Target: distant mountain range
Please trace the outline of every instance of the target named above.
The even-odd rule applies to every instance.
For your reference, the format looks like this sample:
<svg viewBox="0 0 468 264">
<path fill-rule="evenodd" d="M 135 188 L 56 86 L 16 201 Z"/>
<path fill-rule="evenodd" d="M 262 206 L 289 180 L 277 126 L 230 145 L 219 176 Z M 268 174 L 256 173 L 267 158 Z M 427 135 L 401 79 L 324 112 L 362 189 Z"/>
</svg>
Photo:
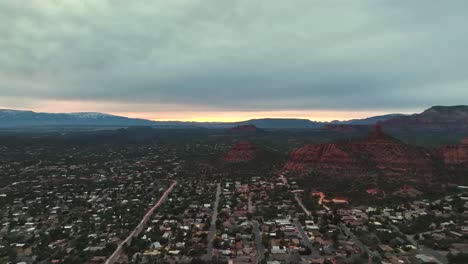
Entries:
<svg viewBox="0 0 468 264">
<path fill-rule="evenodd" d="M 167 127 L 179 128 L 192 127 L 221 128 L 229 128 L 246 125 L 253 125 L 259 128 L 320 128 L 329 123 L 350 124 L 373 124 L 378 121 L 384 121 L 392 117 L 402 115 L 389 115 L 344 121 L 321 122 L 313 121 L 306 119 L 290 119 L 274 118 L 254 119 L 238 122 L 194 122 L 172 121 L 154 121 L 143 119 L 138 119 L 112 115 L 103 113 L 88 112 L 72 113 L 45 113 L 4 109 L 0 111 L 0 127 L 6 128 L 23 127 L 56 126 L 120 126 L 124 127 L 129 126 L 144 126 Z"/>
<path fill-rule="evenodd" d="M 72 113 L 41 113 L 30 111 L 6 110 L 0 110 L 0 127 L 23 127 L 46 126 L 88 126 L 92 125 L 101 126 L 125 126 L 148 125 L 153 125 L 152 121 L 141 119 L 135 119 L 107 114 L 90 112 Z"/>
<path fill-rule="evenodd" d="M 332 121 L 331 124 L 335 124 L 354 125 L 365 125 L 374 124 L 378 122 L 382 122 L 390 119 L 402 117 L 407 116 L 403 114 L 386 114 L 388 115 L 375 116 L 362 119 L 355 119 L 344 121 Z"/>
<path fill-rule="evenodd" d="M 416 126 L 429 123 L 438 126 L 445 125 L 468 124 L 468 106 L 434 106 L 420 114 L 409 115 L 397 114 L 392 114 L 345 121 L 318 122 L 305 119 L 290 119 L 274 118 L 254 119 L 238 122 L 194 122 L 172 121 L 154 121 L 143 119 L 137 119 L 101 113 L 88 112 L 72 113 L 42 113 L 30 111 L 24 111 L 4 109 L 0 111 L 0 128 L 35 127 L 40 127 L 55 126 L 59 127 L 66 126 L 112 126 L 117 127 L 140 126 L 166 127 L 177 128 L 201 127 L 208 128 L 229 128 L 246 125 L 251 125 L 261 128 L 270 129 L 279 128 L 321 128 L 328 124 L 347 125 L 370 125 L 379 122 L 383 122 L 386 126 Z"/>
<path fill-rule="evenodd" d="M 456 106 L 434 106 L 422 112 L 422 113 L 392 118 L 384 121 L 385 125 L 389 127 L 393 127 L 416 128 L 424 125 L 432 127 L 435 129 L 438 127 L 441 128 L 455 128 L 468 127 L 468 105 L 460 105 Z"/>
</svg>

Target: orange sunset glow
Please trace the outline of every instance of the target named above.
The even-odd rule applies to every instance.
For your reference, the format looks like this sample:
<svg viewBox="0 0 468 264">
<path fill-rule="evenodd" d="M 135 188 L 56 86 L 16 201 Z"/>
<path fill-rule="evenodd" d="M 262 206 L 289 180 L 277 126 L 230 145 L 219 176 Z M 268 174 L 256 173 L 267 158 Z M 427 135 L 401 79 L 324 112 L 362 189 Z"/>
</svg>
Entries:
<svg viewBox="0 0 468 264">
<path fill-rule="evenodd" d="M 390 111 L 348 111 L 344 110 L 340 111 L 334 110 L 283 110 L 261 111 L 244 111 L 220 109 L 216 109 L 200 106 L 183 106 L 175 104 L 135 104 L 123 102 L 89 101 L 53 100 L 44 100 L 34 104 L 29 110 L 40 112 L 49 112 L 53 113 L 68 112 L 100 112 L 133 118 L 139 118 L 158 121 L 173 121 L 212 122 L 233 122 L 261 118 L 295 118 L 306 119 L 317 121 L 346 120 L 386 114 Z M 2 104 L 0 108 L 12 108 L 7 104 Z M 135 112 L 133 109 L 139 109 Z M 413 113 L 409 110 L 408 113 Z"/>
<path fill-rule="evenodd" d="M 267 111 L 245 112 L 238 111 L 214 112 L 179 112 L 181 113 L 147 112 L 140 113 L 128 112 L 116 113 L 114 114 L 135 118 L 143 118 L 158 121 L 177 120 L 182 121 L 205 122 L 232 122 L 243 121 L 251 119 L 266 118 L 294 118 L 307 119 L 315 121 L 349 120 L 350 119 L 363 118 L 376 115 L 384 114 L 385 113 L 369 112 L 354 112 L 320 111 L 301 110 L 297 111 Z"/>
</svg>

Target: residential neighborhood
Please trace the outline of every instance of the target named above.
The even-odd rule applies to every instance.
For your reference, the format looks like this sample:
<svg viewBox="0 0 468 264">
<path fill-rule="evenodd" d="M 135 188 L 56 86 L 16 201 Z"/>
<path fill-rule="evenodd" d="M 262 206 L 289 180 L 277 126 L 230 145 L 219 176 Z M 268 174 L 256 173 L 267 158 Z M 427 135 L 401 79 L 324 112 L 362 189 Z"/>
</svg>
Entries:
<svg viewBox="0 0 468 264">
<path fill-rule="evenodd" d="M 366 204 L 316 188 L 304 187 L 299 179 L 280 173 L 270 173 L 263 167 L 249 167 L 240 173 L 236 172 L 236 164 L 217 169 L 207 163 L 191 159 L 192 153 L 209 153 L 215 155 L 229 148 L 229 144 L 188 143 L 179 142 L 166 144 L 126 144 L 122 146 L 111 145 L 102 149 L 89 145 L 62 148 L 60 152 L 47 145 L 39 145 L 21 150 L 13 146 L 2 148 L 0 200 L 0 263 L 36 264 L 61 263 L 113 264 L 118 263 L 328 263 L 381 263 L 385 264 L 420 263 L 467 263 L 468 249 L 468 187 L 453 184 L 448 194 L 425 198 L 408 187 L 404 194 L 384 199 L 371 189 L 365 194 L 376 199 Z"/>
</svg>

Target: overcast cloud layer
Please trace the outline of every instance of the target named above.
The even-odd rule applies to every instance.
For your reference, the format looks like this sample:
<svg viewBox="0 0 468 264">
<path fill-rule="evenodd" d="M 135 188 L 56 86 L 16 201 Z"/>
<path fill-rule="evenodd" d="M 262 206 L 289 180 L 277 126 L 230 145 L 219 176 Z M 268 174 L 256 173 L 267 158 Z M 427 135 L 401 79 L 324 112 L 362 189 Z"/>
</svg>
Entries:
<svg viewBox="0 0 468 264">
<path fill-rule="evenodd" d="M 352 1 L 194 0 L 147 1 L 45 0 L 27 1 L 1 0 L 0 8 L 0 100 L 20 108 L 27 108 L 39 100 L 77 100 L 113 102 L 150 105 L 167 104 L 185 106 L 206 106 L 223 111 L 256 111 L 314 109 L 352 110 L 412 109 L 436 105 L 468 104 L 468 98 L 468 1 L 397 0 L 393 1 L 365 0 Z"/>
</svg>

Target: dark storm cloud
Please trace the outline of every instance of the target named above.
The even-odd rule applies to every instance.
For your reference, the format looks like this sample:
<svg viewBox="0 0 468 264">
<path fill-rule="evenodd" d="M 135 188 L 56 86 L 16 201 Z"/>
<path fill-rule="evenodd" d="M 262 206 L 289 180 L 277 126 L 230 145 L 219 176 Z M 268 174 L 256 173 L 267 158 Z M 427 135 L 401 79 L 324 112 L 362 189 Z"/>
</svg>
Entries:
<svg viewBox="0 0 468 264">
<path fill-rule="evenodd" d="M 468 3 L 464 1 L 292 1 L 251 1 L 196 0 L 174 1 L 118 1 L 66 0 L 32 1 L 29 5 L 13 0 L 0 1 L 0 97 L 69 100 L 83 100 L 208 105 L 221 109 L 250 110 L 329 109 L 349 109 L 362 110 L 412 108 L 437 104 L 459 104 L 468 102 L 468 51 L 468 37 L 463 26 L 468 23 Z"/>
</svg>

